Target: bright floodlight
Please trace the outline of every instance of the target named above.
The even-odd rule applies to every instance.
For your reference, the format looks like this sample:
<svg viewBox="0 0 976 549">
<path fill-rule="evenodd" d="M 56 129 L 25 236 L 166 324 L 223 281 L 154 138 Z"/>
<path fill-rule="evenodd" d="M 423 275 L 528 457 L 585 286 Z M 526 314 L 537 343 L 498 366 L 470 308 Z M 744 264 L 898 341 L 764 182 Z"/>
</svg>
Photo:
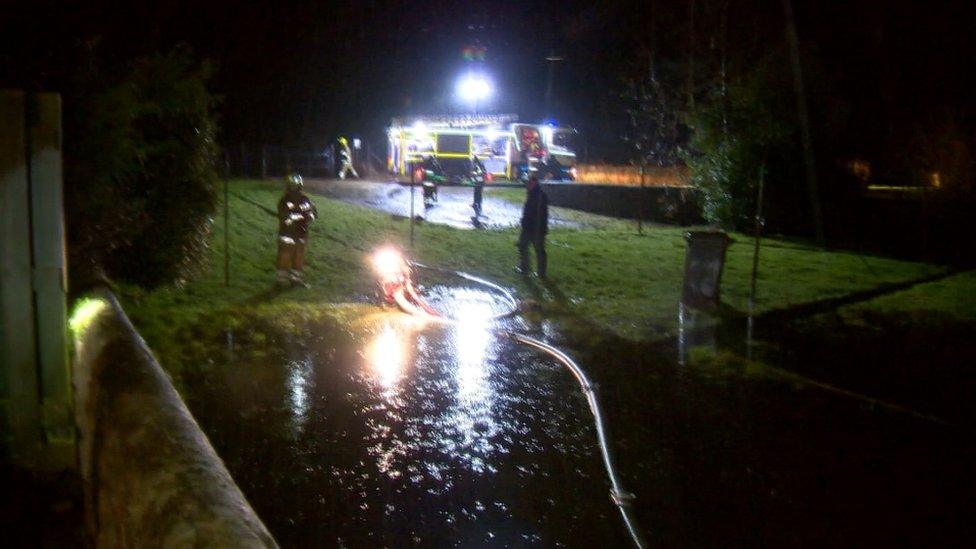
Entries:
<svg viewBox="0 0 976 549">
<path fill-rule="evenodd" d="M 396 249 L 390 247 L 381 249 L 375 253 L 373 260 L 373 264 L 376 271 L 379 276 L 384 282 L 395 280 L 405 269 L 405 263 L 403 257 Z"/>
<path fill-rule="evenodd" d="M 475 103 L 487 99 L 492 95 L 493 91 L 492 85 L 484 75 L 476 74 L 467 74 L 458 82 L 457 91 L 460 98 L 467 102 Z"/>
</svg>

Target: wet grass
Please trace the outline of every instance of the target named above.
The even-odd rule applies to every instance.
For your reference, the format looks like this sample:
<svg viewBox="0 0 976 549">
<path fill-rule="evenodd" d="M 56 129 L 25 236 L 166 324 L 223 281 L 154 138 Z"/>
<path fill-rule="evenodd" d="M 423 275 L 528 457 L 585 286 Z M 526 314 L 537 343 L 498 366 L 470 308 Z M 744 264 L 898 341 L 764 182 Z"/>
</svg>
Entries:
<svg viewBox="0 0 976 549">
<path fill-rule="evenodd" d="M 970 271 L 816 314 L 793 319 L 770 326 L 760 326 L 760 338 L 773 342 L 762 352 L 775 362 L 788 364 L 792 371 L 853 391 L 871 395 L 949 424 L 969 427 L 976 416 L 971 397 L 976 378 L 973 372 L 976 329 L 976 272 Z"/>
<path fill-rule="evenodd" d="M 852 320 L 873 314 L 887 316 L 897 322 L 919 326 L 935 323 L 952 322 L 976 322 L 976 271 L 968 271 L 936 281 L 917 285 L 906 290 L 879 297 L 869 301 L 847 306 L 840 310 L 841 315 Z"/>
<path fill-rule="evenodd" d="M 311 289 L 274 290 L 275 218 L 259 205 L 273 209 L 281 193 L 277 185 L 252 181 L 232 181 L 230 211 L 230 284 L 225 286 L 223 270 L 224 241 L 222 207 L 218 212 L 211 241 L 211 256 L 201 276 L 183 287 L 146 292 L 129 287 L 120 290 L 133 320 L 166 365 L 177 365 L 181 347 L 192 344 L 186 326 L 212 326 L 215 331 L 244 311 L 280 318 L 294 314 L 340 317 L 363 312 L 360 308 L 336 307 L 336 303 L 369 303 L 376 287 L 367 262 L 367 251 L 389 242 L 407 249 L 410 229 L 408 220 L 314 195 L 321 219 L 312 227 L 306 267 Z M 597 328 L 633 340 L 647 340 L 674 335 L 685 253 L 684 228 L 652 227 L 637 235 L 633 223 L 577 213 L 584 222 L 582 229 L 554 229 L 549 236 L 550 279 L 545 285 L 515 275 L 517 230 L 471 231 L 418 223 L 413 256 L 420 261 L 479 274 L 515 288 L 521 298 L 533 298 L 540 302 L 544 313 L 586 319 L 585 329 Z M 765 238 L 762 249 L 758 283 L 757 312 L 762 312 L 846 295 L 882 285 L 921 278 L 942 271 L 938 266 L 814 249 L 800 244 Z M 746 310 L 752 261 L 752 239 L 734 234 L 723 278 L 722 299 L 734 312 Z M 932 290 L 932 295 L 952 305 L 954 290 Z M 520 189 L 494 191 L 522 195 Z"/>
</svg>

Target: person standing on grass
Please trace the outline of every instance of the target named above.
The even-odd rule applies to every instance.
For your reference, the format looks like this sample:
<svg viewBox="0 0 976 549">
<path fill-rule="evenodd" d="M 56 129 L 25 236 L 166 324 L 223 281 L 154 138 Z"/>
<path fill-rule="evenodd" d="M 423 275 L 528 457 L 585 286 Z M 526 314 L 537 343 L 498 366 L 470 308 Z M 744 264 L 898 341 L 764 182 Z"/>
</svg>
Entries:
<svg viewBox="0 0 976 549">
<path fill-rule="evenodd" d="M 480 216 L 482 212 L 483 190 L 487 176 L 487 171 L 483 163 L 476 155 L 472 155 L 471 161 L 472 163 L 472 175 L 474 190 L 472 207 L 476 216 Z"/>
<path fill-rule="evenodd" d="M 277 217 L 279 222 L 278 235 L 277 268 L 277 282 L 279 286 L 294 285 L 309 287 L 304 280 L 302 272 L 307 241 L 309 224 L 317 217 L 317 209 L 303 192 L 303 181 L 301 175 L 291 174 L 285 178 L 285 192 L 278 204 Z"/>
<path fill-rule="evenodd" d="M 529 265 L 528 248 L 531 243 L 535 250 L 537 268 L 536 273 L 539 278 L 546 278 L 547 264 L 547 257 L 545 247 L 545 240 L 548 230 L 548 199 L 539 182 L 538 178 L 533 174 L 526 183 L 526 200 L 524 204 L 521 220 L 521 233 L 517 244 L 520 257 L 520 264 L 516 271 L 524 276 L 529 274 Z"/>
</svg>

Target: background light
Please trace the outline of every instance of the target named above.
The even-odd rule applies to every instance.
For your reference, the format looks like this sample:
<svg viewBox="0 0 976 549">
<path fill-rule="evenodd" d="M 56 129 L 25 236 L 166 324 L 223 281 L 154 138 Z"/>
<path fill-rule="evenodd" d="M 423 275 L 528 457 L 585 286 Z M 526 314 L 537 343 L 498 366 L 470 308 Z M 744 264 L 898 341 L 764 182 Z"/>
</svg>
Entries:
<svg viewBox="0 0 976 549">
<path fill-rule="evenodd" d="M 464 101 L 473 103 L 484 100 L 490 97 L 494 91 L 490 81 L 484 75 L 478 74 L 467 74 L 460 79 L 457 86 L 457 92 L 459 97 Z"/>
</svg>

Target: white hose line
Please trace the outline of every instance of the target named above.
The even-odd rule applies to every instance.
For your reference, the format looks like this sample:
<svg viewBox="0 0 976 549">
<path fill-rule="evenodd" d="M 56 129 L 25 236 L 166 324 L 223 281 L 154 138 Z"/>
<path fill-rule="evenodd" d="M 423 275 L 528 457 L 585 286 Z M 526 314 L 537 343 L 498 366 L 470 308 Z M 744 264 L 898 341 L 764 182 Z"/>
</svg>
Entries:
<svg viewBox="0 0 976 549">
<path fill-rule="evenodd" d="M 508 290 L 501 286 L 492 282 L 464 272 L 430 266 L 414 262 L 409 262 L 410 266 L 421 269 L 450 274 L 479 284 L 494 290 L 504 296 L 510 307 L 508 311 L 494 315 L 487 319 L 494 321 L 514 315 L 518 310 L 518 302 Z"/>
<path fill-rule="evenodd" d="M 586 397 L 593 417 L 599 446 L 606 471 L 611 483 L 611 499 L 618 508 L 630 535 L 633 541 L 638 548 L 646 547 L 646 543 L 639 529 L 630 504 L 635 498 L 634 494 L 624 489 L 623 485 L 616 473 L 616 469 L 606 436 L 606 431 L 602 411 L 596 393 L 596 388 L 590 381 L 583 370 L 568 356 L 560 350 L 546 343 L 522 334 L 501 331 L 501 333 L 516 341 L 547 353 L 567 368 L 578 381 L 582 391 Z"/>
<path fill-rule="evenodd" d="M 631 503 L 635 498 L 634 494 L 625 490 L 617 474 L 612 454 L 607 440 L 603 414 L 596 393 L 596 389 L 580 366 L 567 355 L 556 347 L 531 337 L 506 330 L 494 329 L 498 334 L 546 353 L 567 368 L 577 380 L 588 402 L 594 421 L 598 443 L 605 468 L 611 484 L 610 498 L 618 508 L 628 531 L 635 545 L 640 549 L 647 546 L 633 513 Z M 518 309 L 518 303 L 509 291 L 498 285 L 467 273 L 423 265 L 416 263 L 410 263 L 414 267 L 451 274 L 491 288 L 504 295 L 511 307 L 508 312 L 496 315 L 490 319 L 496 320 L 513 315 Z M 428 312 L 429 306 L 425 307 L 412 303 L 401 289 L 394 293 L 394 299 L 404 312 L 446 324 L 456 324 L 459 320 L 441 315 L 435 315 Z M 414 292 L 410 292 L 417 300 L 421 299 Z"/>
</svg>

